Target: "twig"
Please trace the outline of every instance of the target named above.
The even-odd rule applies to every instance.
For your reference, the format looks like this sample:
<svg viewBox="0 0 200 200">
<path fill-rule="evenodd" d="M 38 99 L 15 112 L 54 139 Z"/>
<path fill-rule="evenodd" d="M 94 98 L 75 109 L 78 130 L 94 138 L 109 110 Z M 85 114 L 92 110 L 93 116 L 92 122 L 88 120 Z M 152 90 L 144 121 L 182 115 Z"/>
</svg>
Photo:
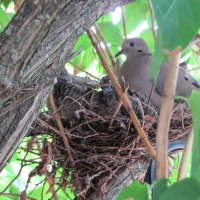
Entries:
<svg viewBox="0 0 200 200">
<path fill-rule="evenodd" d="M 74 63 L 70 61 L 69 63 L 75 68 L 76 68 L 81 71 L 90 76 L 91 77 L 95 78 L 97 80 L 101 80 L 99 78 L 84 70 L 80 67 Z"/>
<path fill-rule="evenodd" d="M 148 4 L 150 12 L 151 17 L 152 31 L 154 39 L 155 42 L 156 39 L 155 27 L 154 20 L 154 16 L 152 8 L 150 1 L 151 0 L 148 0 Z"/>
<path fill-rule="evenodd" d="M 54 114 L 54 118 L 55 118 L 57 124 L 60 131 L 61 136 L 63 140 L 66 150 L 68 154 L 69 159 L 74 167 L 74 165 L 75 165 L 73 156 L 72 155 L 71 151 L 71 147 L 70 147 L 68 139 L 65 133 L 66 132 L 63 126 L 59 115 L 56 111 L 56 108 L 55 103 L 53 97 L 53 95 L 51 94 L 49 95 L 49 99 L 50 107 L 51 109 Z M 79 190 L 80 192 L 81 190 L 81 184 L 78 178 L 77 177 L 76 182 L 77 186 Z M 67 133 L 68 135 L 71 133 Z"/>
<path fill-rule="evenodd" d="M 38 123 L 42 126 L 54 132 L 60 136 L 61 138 L 61 134 L 60 131 L 59 131 L 52 126 L 48 124 L 48 123 L 44 121 L 40 118 L 38 116 L 37 120 L 37 124 Z"/>
<path fill-rule="evenodd" d="M 116 107 L 116 109 L 110 121 L 108 128 L 108 131 L 110 129 L 119 111 L 122 105 L 122 103 L 123 102 L 119 101 Z"/>
<path fill-rule="evenodd" d="M 90 39 L 98 54 L 102 64 L 107 73 L 111 80 L 113 85 L 115 88 L 126 110 L 129 114 L 132 121 L 137 131 L 140 136 L 142 141 L 147 149 L 150 155 L 155 159 L 155 152 L 148 139 L 145 133 L 140 124 L 138 119 L 133 110 L 130 104 L 129 99 L 125 93 L 123 93 L 122 89 L 116 79 L 113 73 L 109 67 L 109 66 L 105 57 L 101 50 L 97 44 L 93 35 L 91 31 L 87 29 L 87 33 Z"/>
<path fill-rule="evenodd" d="M 7 197 L 12 196 L 19 197 L 16 199 L 20 199 L 21 194 L 14 194 L 6 193 L 2 193 L 2 197 L 4 195 L 5 196 L 9 196 Z M 28 199 L 32 200 L 36 200 L 37 199 L 26 196 L 26 199 L 28 200 Z M 15 199 L 14 197 L 13 199 Z"/>
<path fill-rule="evenodd" d="M 194 71 L 200 69 L 200 67 L 195 67 L 189 70 L 190 71 Z"/>
<path fill-rule="evenodd" d="M 63 140 L 64 144 L 66 148 L 66 150 L 68 154 L 69 159 L 72 163 L 73 164 L 74 159 L 73 159 L 71 151 L 71 147 L 70 147 L 68 139 L 66 135 L 65 134 L 65 130 L 63 126 L 60 118 L 58 113 L 56 111 L 56 107 L 54 101 L 53 96 L 51 93 L 49 96 L 49 102 L 51 110 L 54 115 L 54 117 L 58 126 L 59 130 L 60 130 L 60 134 Z"/>
<path fill-rule="evenodd" d="M 178 46 L 176 49 L 171 52 L 165 50 L 165 53 L 168 55 L 169 59 L 169 67 L 167 72 L 165 84 L 163 101 L 162 101 L 159 119 L 156 141 L 157 148 L 156 149 L 157 153 L 156 168 L 156 178 L 158 179 L 167 177 L 167 157 L 168 135 L 171 117 L 173 108 L 175 92 L 177 80 L 179 63 L 181 49 Z"/>
<path fill-rule="evenodd" d="M 109 58 L 112 64 L 112 66 L 115 70 L 115 64 L 116 66 L 115 60 L 111 52 L 110 48 L 109 48 L 105 39 L 101 31 L 96 23 L 95 22 L 94 26 L 98 36 L 99 36 L 100 40 L 102 41 L 104 45 Z"/>
<path fill-rule="evenodd" d="M 29 149 L 29 145 L 28 144 L 27 150 L 23 159 L 21 163 L 20 169 L 19 170 L 17 174 L 13 179 L 3 190 L 3 191 L 0 192 L 0 196 L 4 193 L 6 192 L 4 191 L 8 191 L 7 190 L 13 183 L 20 175 L 22 171 L 23 167 L 25 167 L 25 164 L 24 163 L 27 156 L 29 152 L 28 149 Z"/>
<path fill-rule="evenodd" d="M 123 25 L 124 35 L 125 39 L 127 39 L 127 35 L 126 24 L 124 13 L 123 6 L 121 8 L 122 21 Z"/>
<path fill-rule="evenodd" d="M 124 186 L 126 185 L 124 183 L 119 176 L 113 171 L 114 170 L 109 167 L 109 166 L 102 162 L 99 163 L 103 166 L 115 177 L 120 183 L 121 184 Z"/>
<path fill-rule="evenodd" d="M 184 177 L 185 179 L 185 174 L 188 161 L 191 150 L 192 149 L 193 139 L 194 134 L 193 129 L 192 129 L 188 136 L 188 137 L 185 148 L 184 147 L 184 151 L 182 157 L 180 166 L 178 174 L 177 181 L 179 181 L 183 179 Z"/>
</svg>

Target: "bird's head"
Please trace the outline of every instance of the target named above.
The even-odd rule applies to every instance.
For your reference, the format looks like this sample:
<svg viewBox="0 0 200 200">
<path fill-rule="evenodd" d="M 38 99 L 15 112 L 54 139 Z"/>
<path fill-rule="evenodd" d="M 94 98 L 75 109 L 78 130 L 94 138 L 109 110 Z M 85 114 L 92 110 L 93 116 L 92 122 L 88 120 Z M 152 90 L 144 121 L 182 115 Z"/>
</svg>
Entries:
<svg viewBox="0 0 200 200">
<path fill-rule="evenodd" d="M 116 57 L 117 57 L 122 54 L 125 54 L 126 56 L 126 57 L 135 55 L 136 56 L 149 56 L 153 55 L 151 54 L 149 49 L 147 45 L 143 39 L 139 38 L 130 38 L 132 39 L 127 39 L 123 42 L 122 46 L 122 50 L 118 52 L 115 56 Z"/>
</svg>

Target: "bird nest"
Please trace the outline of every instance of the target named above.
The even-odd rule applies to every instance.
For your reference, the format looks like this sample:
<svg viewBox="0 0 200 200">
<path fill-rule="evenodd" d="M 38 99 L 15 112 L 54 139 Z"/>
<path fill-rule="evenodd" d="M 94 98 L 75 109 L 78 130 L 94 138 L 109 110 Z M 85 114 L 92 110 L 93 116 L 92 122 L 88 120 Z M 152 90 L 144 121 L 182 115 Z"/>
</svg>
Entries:
<svg viewBox="0 0 200 200">
<path fill-rule="evenodd" d="M 51 186 L 56 184 L 63 189 L 70 187 L 75 194 L 79 194 L 89 200 L 91 195 L 105 194 L 109 192 L 112 187 L 113 180 L 118 180 L 123 185 L 122 181 L 119 176 L 122 171 L 129 169 L 128 176 L 135 180 L 143 180 L 147 164 L 144 168 L 140 167 L 139 173 L 130 170 L 136 163 L 141 162 L 148 164 L 150 160 L 150 157 L 136 130 L 122 104 L 107 76 L 100 81 L 100 88 L 84 86 L 88 84 L 75 84 L 68 80 L 59 79 L 54 88 L 53 96 L 58 113 L 65 130 L 65 136 L 67 137 L 70 148 L 68 150 L 59 130 L 58 124 L 55 120 L 55 113 L 51 113 L 50 111 L 41 113 L 34 128 L 29 135 L 48 133 L 51 139 L 44 142 L 42 147 L 41 156 L 41 161 L 35 170 L 37 174 L 44 174 L 51 178 Z M 155 140 L 158 121 L 158 111 L 153 105 L 149 104 L 147 99 L 141 94 L 128 90 L 127 95 L 128 95 L 134 111 L 138 118 L 152 145 L 155 146 Z M 169 134 L 170 141 L 185 138 L 191 129 L 191 114 L 186 104 L 180 103 L 174 107 Z M 55 173 L 62 168 L 59 180 L 55 178 Z M 51 163 L 52 169 L 49 171 L 47 166 Z"/>
</svg>

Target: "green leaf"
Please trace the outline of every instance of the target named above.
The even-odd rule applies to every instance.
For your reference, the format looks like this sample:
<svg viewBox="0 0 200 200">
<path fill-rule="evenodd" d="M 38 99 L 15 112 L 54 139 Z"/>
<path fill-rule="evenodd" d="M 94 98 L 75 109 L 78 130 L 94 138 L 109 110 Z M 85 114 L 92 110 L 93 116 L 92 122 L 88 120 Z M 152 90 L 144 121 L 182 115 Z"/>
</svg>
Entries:
<svg viewBox="0 0 200 200">
<path fill-rule="evenodd" d="M 200 92 L 194 91 L 193 90 L 192 94 L 188 100 L 189 101 L 187 101 L 191 109 L 192 113 L 193 124 L 194 134 L 194 139 L 192 151 L 192 161 L 191 176 L 195 178 L 200 182 L 200 144 L 200 108 L 199 104 L 200 100 Z"/>
<path fill-rule="evenodd" d="M 157 21 L 158 27 L 160 29 L 162 41 L 162 46 L 167 49 L 172 50 L 178 46 L 180 45 L 183 48 L 185 48 L 193 37 L 197 33 L 200 26 L 199 22 L 200 20 L 200 11 L 199 13 L 200 7 L 199 0 L 174 0 L 173 2 L 169 1 L 157 0 L 151 0 L 155 16 Z"/>
<path fill-rule="evenodd" d="M 3 0 L 2 2 L 5 8 L 8 8 L 9 4 L 13 1 L 11 0 Z"/>
<path fill-rule="evenodd" d="M 192 178 L 187 178 L 183 180 L 174 184 L 167 189 L 159 199 L 160 200 L 196 200 L 200 198 L 200 184 L 196 179 Z"/>
<path fill-rule="evenodd" d="M 88 37 L 84 32 L 79 38 L 76 43 L 73 49 L 73 51 L 74 51 L 78 50 L 81 46 L 83 50 L 84 50 L 91 46 L 91 42 Z"/>
<path fill-rule="evenodd" d="M 120 32 L 120 29 L 111 22 L 104 22 L 102 23 L 98 23 L 98 26 L 101 27 L 101 30 L 105 38 L 107 43 L 111 43 L 113 45 L 117 46 L 121 46 L 122 42 L 123 42 L 123 38 Z"/>
<path fill-rule="evenodd" d="M 112 53 L 112 55 L 114 55 L 119 52 L 119 51 L 118 47 L 112 45 L 111 44 L 110 49 Z"/>
<path fill-rule="evenodd" d="M 109 14 L 103 16 L 97 20 L 97 23 L 99 23 L 108 22 L 106 21 L 111 22 L 112 21 L 112 17 L 110 12 Z M 99 27 L 100 29 L 103 27 Z"/>
<path fill-rule="evenodd" d="M 81 46 L 82 48 L 80 54 L 79 54 L 71 60 L 72 62 L 81 67 L 84 61 L 84 57 L 85 53 L 91 46 L 92 49 L 92 45 L 91 42 L 88 37 L 84 32 L 79 38 L 76 43 L 73 49 L 73 51 L 77 51 Z M 90 66 L 85 66 L 86 68 Z"/>
<path fill-rule="evenodd" d="M 149 19 L 149 15 L 147 14 L 149 11 L 148 5 L 148 1 L 144 0 L 138 0 L 134 2 L 134 3 L 126 5 L 124 8 L 124 12 L 126 23 L 127 33 L 130 33 L 141 24 L 144 20 L 148 20 Z"/>
<path fill-rule="evenodd" d="M 200 5 L 199 0 L 177 0 L 171 1 L 155 0 L 151 0 L 151 2 L 156 19 L 158 27 L 158 37 L 156 43 L 156 47 L 155 54 L 154 58 L 152 62 L 152 67 L 151 71 L 154 81 L 161 63 L 165 61 L 166 57 L 162 51 L 165 48 L 169 50 L 174 50 L 177 46 L 181 46 L 183 50 L 189 43 L 198 31 L 200 25 L 199 20 L 200 22 Z"/>
<path fill-rule="evenodd" d="M 157 200 L 160 199 L 164 192 L 168 189 L 168 184 L 167 186 L 168 182 L 168 179 L 160 179 L 160 180 L 156 182 L 154 187 L 153 188 L 153 200 Z"/>
<path fill-rule="evenodd" d="M 6 13 L 0 6 L 0 27 L 1 25 L 4 29 L 10 21 L 14 15 L 10 13 Z"/>
<path fill-rule="evenodd" d="M 141 184 L 137 182 L 133 182 L 133 183 L 123 189 L 121 193 L 118 195 L 117 200 L 125 200 L 129 198 L 134 198 L 134 200 L 146 200 L 148 199 L 147 194 L 147 185 L 145 184 Z"/>
<path fill-rule="evenodd" d="M 86 50 L 83 56 L 83 61 L 81 67 L 82 65 L 83 69 L 85 69 L 89 68 L 90 64 L 95 60 L 95 56 L 93 47 L 92 46 L 87 49 Z"/>
</svg>

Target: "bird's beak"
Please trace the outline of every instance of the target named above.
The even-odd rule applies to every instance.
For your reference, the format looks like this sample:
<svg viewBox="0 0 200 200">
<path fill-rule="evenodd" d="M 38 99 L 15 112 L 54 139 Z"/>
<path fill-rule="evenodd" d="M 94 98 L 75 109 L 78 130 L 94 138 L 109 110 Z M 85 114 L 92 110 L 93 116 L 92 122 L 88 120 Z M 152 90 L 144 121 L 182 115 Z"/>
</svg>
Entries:
<svg viewBox="0 0 200 200">
<path fill-rule="evenodd" d="M 124 51 L 127 49 L 123 49 L 120 51 L 116 54 L 115 53 L 115 58 L 119 56 L 124 53 Z"/>
<path fill-rule="evenodd" d="M 116 55 L 115 53 L 115 58 L 119 56 L 123 53 L 123 50 L 119 51 Z"/>
</svg>

